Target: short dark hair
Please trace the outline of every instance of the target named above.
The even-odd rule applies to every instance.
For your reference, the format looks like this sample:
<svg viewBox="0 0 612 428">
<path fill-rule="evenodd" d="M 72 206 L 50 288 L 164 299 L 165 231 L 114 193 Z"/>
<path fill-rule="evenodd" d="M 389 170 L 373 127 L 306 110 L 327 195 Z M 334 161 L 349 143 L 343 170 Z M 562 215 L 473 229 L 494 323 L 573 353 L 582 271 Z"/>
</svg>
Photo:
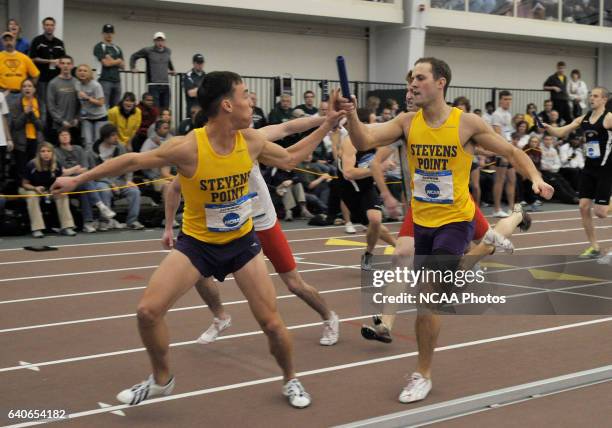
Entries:
<svg viewBox="0 0 612 428">
<path fill-rule="evenodd" d="M 510 96 L 510 97 L 512 96 L 511 92 L 506 90 L 503 90 L 499 92 L 499 99 L 500 101 L 503 97 Z"/>
<path fill-rule="evenodd" d="M 415 63 L 415 65 L 421 63 L 426 63 L 430 64 L 433 76 L 435 80 L 439 80 L 441 78 L 445 78 L 446 82 L 444 88 L 444 96 L 446 96 L 447 90 L 450 84 L 452 76 L 451 70 L 448 64 L 444 61 L 440 59 L 433 57 L 425 57 L 418 59 Z"/>
<path fill-rule="evenodd" d="M 581 78 L 581 74 L 579 70 L 577 69 L 573 69 L 570 74 L 570 75 L 574 75 L 574 74 L 578 75 L 578 78 Z"/>
<path fill-rule="evenodd" d="M 208 118 L 215 117 L 219 112 L 219 108 L 221 101 L 225 98 L 233 96 L 234 86 L 243 82 L 241 76 L 236 73 L 228 71 L 213 71 L 205 75 L 198 89 L 197 96 L 198 102 L 202 108 L 203 114 Z"/>
<path fill-rule="evenodd" d="M 61 135 L 63 133 L 67 133 L 71 135 L 72 135 L 70 129 L 71 128 L 65 127 L 61 127 L 57 132 L 57 136 Z"/>
<path fill-rule="evenodd" d="M 552 100 L 550 99 L 547 99 L 543 102 L 545 103 L 543 104 L 552 103 Z"/>
<path fill-rule="evenodd" d="M 155 131 L 158 131 L 164 124 L 168 124 L 169 127 L 169 123 L 163 120 L 160 119 L 155 122 Z"/>
<path fill-rule="evenodd" d="M 100 130 L 100 137 L 101 141 L 103 141 L 110 137 L 113 133 L 118 133 L 117 128 L 112 123 L 108 123 L 104 125 L 103 125 Z"/>
<path fill-rule="evenodd" d="M 148 97 L 153 97 L 152 93 L 146 92 L 142 94 L 141 99 L 142 101 L 146 100 L 144 99 Z"/>
<path fill-rule="evenodd" d="M 63 59 L 68 59 L 73 63 L 74 63 L 74 59 L 69 55 L 65 54 L 61 56 L 58 59 L 58 61 L 61 61 Z"/>
<path fill-rule="evenodd" d="M 557 67 L 565 67 L 566 65 L 567 64 L 563 61 L 560 61 L 557 63 Z"/>
<path fill-rule="evenodd" d="M 384 108 L 392 109 L 394 105 L 394 104 L 398 104 L 398 103 L 395 99 L 389 98 L 387 99 L 386 99 L 384 104 Z"/>
<path fill-rule="evenodd" d="M 52 21 L 53 23 L 57 23 L 56 22 L 55 18 L 54 18 L 50 16 L 46 17 L 40 22 L 44 25 L 45 22 L 48 21 Z"/>
<path fill-rule="evenodd" d="M 119 104 L 121 104 L 125 101 L 131 101 L 136 102 L 136 95 L 132 92 L 127 91 L 129 92 L 125 92 L 119 102 Z"/>
<path fill-rule="evenodd" d="M 485 108 L 490 107 L 494 108 L 495 106 L 494 102 L 493 101 L 489 101 L 485 103 Z"/>
<path fill-rule="evenodd" d="M 471 112 L 471 106 L 470 102 L 468 98 L 464 96 L 460 96 L 460 97 L 455 98 L 453 102 L 453 106 L 456 107 L 460 105 L 465 105 L 466 107 L 467 112 Z"/>
<path fill-rule="evenodd" d="M 369 118 L 371 113 L 369 109 L 365 108 L 358 108 L 357 111 L 357 115 L 360 122 L 365 123 L 369 123 Z"/>
<path fill-rule="evenodd" d="M 303 97 L 306 97 L 307 94 L 313 94 L 311 95 L 315 96 L 315 93 L 311 90 L 306 90 L 303 95 Z"/>
</svg>

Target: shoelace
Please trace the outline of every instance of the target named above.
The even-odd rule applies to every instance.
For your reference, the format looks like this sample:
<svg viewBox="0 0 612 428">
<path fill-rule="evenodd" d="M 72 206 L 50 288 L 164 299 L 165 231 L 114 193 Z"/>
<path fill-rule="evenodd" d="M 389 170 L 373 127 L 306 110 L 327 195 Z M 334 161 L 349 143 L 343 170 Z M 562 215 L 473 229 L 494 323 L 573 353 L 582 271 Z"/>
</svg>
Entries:
<svg viewBox="0 0 612 428">
<path fill-rule="evenodd" d="M 289 390 L 290 396 L 296 396 L 296 395 L 300 396 L 304 396 L 306 393 L 303 387 L 299 381 L 298 380 L 294 380 L 293 382 L 292 380 Z"/>
</svg>

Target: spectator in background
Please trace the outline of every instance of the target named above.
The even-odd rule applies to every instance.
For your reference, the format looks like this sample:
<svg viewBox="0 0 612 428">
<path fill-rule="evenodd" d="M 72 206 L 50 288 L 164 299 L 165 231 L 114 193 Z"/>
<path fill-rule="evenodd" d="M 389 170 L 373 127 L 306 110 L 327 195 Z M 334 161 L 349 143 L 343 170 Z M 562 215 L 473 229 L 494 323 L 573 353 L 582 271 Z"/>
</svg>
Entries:
<svg viewBox="0 0 612 428">
<path fill-rule="evenodd" d="M 396 117 L 398 113 L 399 109 L 399 105 L 397 101 L 394 99 L 389 98 L 385 101 L 384 108 L 386 108 L 390 110 L 391 111 L 391 115 L 392 117 Z"/>
<path fill-rule="evenodd" d="M 0 52 L 0 89 L 7 91 L 7 102 L 10 104 L 14 103 L 19 97 L 21 90 L 21 85 L 24 80 L 29 77 L 35 84 L 40 72 L 28 56 L 15 50 L 15 40 L 14 35 L 10 32 L 5 32 L 2 36 L 2 40 L 4 44 L 4 51 Z"/>
<path fill-rule="evenodd" d="M 80 102 L 80 112 L 81 134 L 83 144 L 86 150 L 91 150 L 94 142 L 99 138 L 99 132 L 102 126 L 107 122 L 108 118 L 103 88 L 101 84 L 93 78 L 93 72 L 90 66 L 86 64 L 82 64 L 77 67 L 76 75 L 77 77 L 76 85 L 77 95 Z"/>
<path fill-rule="evenodd" d="M 9 105 L 11 112 L 10 129 L 14 145 L 14 154 L 17 177 L 22 178 L 27 162 L 35 157 L 38 145 L 44 141 L 43 131 L 44 127 L 42 119 L 38 100 L 36 97 L 36 88 L 34 82 L 28 78 L 23 81 L 21 85 L 21 96 L 13 103 Z"/>
<path fill-rule="evenodd" d="M 121 91 L 120 70 L 125 68 L 123 53 L 120 47 L 113 43 L 115 31 L 113 24 L 105 24 L 102 29 L 102 36 L 103 40 L 95 45 L 93 49 L 93 56 L 97 59 L 99 74 L 98 81 L 102 86 L 107 107 L 110 108 L 118 104 L 121 96 Z"/>
<path fill-rule="evenodd" d="M 461 96 L 454 99 L 452 104 L 453 106 L 458 108 L 465 112 L 470 112 L 471 110 L 471 106 L 470 102 L 468 98 L 464 96 Z"/>
<path fill-rule="evenodd" d="M 575 191 L 559 172 L 561 165 L 561 161 L 557 150 L 554 146 L 554 138 L 550 135 L 545 135 L 543 139 L 543 146 L 541 146 L 542 155 L 541 160 L 541 168 L 542 176 L 546 182 L 553 186 L 555 190 L 554 197 L 562 203 L 571 204 L 578 204 L 579 200 Z"/>
<path fill-rule="evenodd" d="M 47 89 L 47 110 L 52 120 L 50 135 L 47 136 L 50 141 L 57 143 L 57 134 L 60 129 L 65 128 L 69 128 L 72 136 L 72 141 L 79 141 L 80 137 L 78 129 L 79 121 L 80 105 L 76 89 L 77 79 L 72 76 L 71 72 L 73 68 L 73 58 L 67 55 L 63 55 L 59 60 L 60 74 L 49 82 Z"/>
<path fill-rule="evenodd" d="M 580 170 L 584 168 L 585 160 L 583 151 L 581 147 L 581 138 L 574 134 L 569 141 L 559 147 L 559 155 L 561 163 L 561 167 L 559 171 L 563 177 L 567 180 L 573 189 L 578 189 Z"/>
<path fill-rule="evenodd" d="M 538 170 L 541 170 L 541 154 L 540 145 L 541 141 L 539 137 L 533 134 L 529 139 L 527 146 L 523 149 L 527 155 L 531 160 Z M 539 211 L 538 199 L 532 188 L 532 182 L 526 178 L 522 177 L 523 199 L 529 207 L 529 211 Z"/>
<path fill-rule="evenodd" d="M 111 124 L 113 124 L 117 133 L 120 144 L 125 147 L 127 151 L 133 151 L 132 143 L 135 136 L 141 125 L 142 116 L 142 112 L 136 105 L 136 98 L 133 92 L 125 92 L 118 105 L 112 108 L 108 112 L 108 119 Z"/>
<path fill-rule="evenodd" d="M 197 128 L 196 123 L 196 118 L 199 112 L 202 110 L 199 104 L 191 106 L 190 114 L 189 118 L 183 120 L 179 125 L 177 131 L 178 135 L 184 136 L 188 134 L 193 129 Z"/>
<path fill-rule="evenodd" d="M 553 126 L 554 127 L 560 127 L 561 125 L 560 121 L 560 117 L 559 113 L 555 110 L 553 110 L 548 114 L 549 118 L 549 125 Z"/>
<path fill-rule="evenodd" d="M 568 85 L 568 91 L 571 111 L 574 117 L 578 117 L 582 115 L 583 110 L 587 108 L 588 92 L 588 88 L 585 82 L 581 78 L 580 70 L 574 69 L 571 73 L 571 79 Z"/>
<path fill-rule="evenodd" d="M 482 110 L 480 109 L 474 109 L 473 113 L 480 117 L 482 117 L 483 113 L 482 115 Z"/>
<path fill-rule="evenodd" d="M 569 108 L 568 81 L 567 76 L 563 73 L 565 73 L 566 66 L 565 62 L 561 61 L 557 63 L 557 72 L 548 77 L 543 86 L 543 89 L 550 91 L 551 99 L 553 102 L 553 108 L 559 112 L 559 114 L 565 123 L 569 123 L 573 120 Z"/>
<path fill-rule="evenodd" d="M 196 53 L 192 58 L 192 63 L 193 65 L 191 70 L 184 74 L 183 81 L 183 87 L 185 91 L 187 112 L 190 112 L 192 107 L 195 105 L 199 105 L 197 98 L 197 91 L 205 75 L 204 68 L 205 60 L 202 54 Z"/>
<path fill-rule="evenodd" d="M 528 135 L 529 127 L 528 122 L 524 120 L 517 123 L 516 129 L 516 133 L 515 131 L 517 142 L 517 147 L 522 149 L 528 144 L 529 138 L 529 133 Z"/>
<path fill-rule="evenodd" d="M 81 174 L 89 169 L 89 154 L 80 146 L 71 145 L 71 135 L 69 129 L 61 129 L 58 134 L 59 146 L 55 148 L 55 154 L 59 165 L 62 169 L 62 176 L 75 176 Z M 116 214 L 110 208 L 103 203 L 99 193 L 91 191 L 97 189 L 93 182 L 86 182 L 76 188 L 75 191 L 88 191 L 90 192 L 79 195 L 81 212 L 83 223 L 83 232 L 90 233 L 96 232 L 92 208 L 94 205 L 98 208 L 101 218 L 105 220 L 111 220 Z"/>
<path fill-rule="evenodd" d="M 254 92 L 250 92 L 250 98 L 253 106 L 252 125 L 253 128 L 258 129 L 263 127 L 267 125 L 267 120 L 265 114 L 261 108 L 257 106 L 257 94 Z"/>
<path fill-rule="evenodd" d="M 313 116 L 317 114 L 319 110 L 315 106 L 315 93 L 311 90 L 306 90 L 303 95 L 304 99 L 304 103 L 295 107 L 296 109 L 300 109 L 304 112 L 306 116 Z"/>
<path fill-rule="evenodd" d="M 293 118 L 293 110 L 294 110 L 291 106 L 291 95 L 287 94 L 282 94 L 280 97 L 280 101 L 270 113 L 268 119 L 269 117 L 269 123 L 270 125 L 283 123 L 288 121 Z M 290 146 L 294 140 L 295 136 L 289 136 L 281 140 L 276 141 L 276 143 L 284 147 Z"/>
<path fill-rule="evenodd" d="M 528 131 L 532 129 L 535 125 L 535 121 L 533 117 L 533 114 L 537 114 L 537 106 L 533 103 L 529 103 L 526 107 L 526 111 L 524 115 L 524 121 L 527 123 L 528 127 Z"/>
<path fill-rule="evenodd" d="M 16 19 L 10 18 L 7 23 L 7 31 L 12 33 L 14 37 L 15 41 L 15 50 L 24 54 L 28 56 L 30 48 L 30 43 L 26 38 L 22 37 L 22 30 L 21 26 Z M 0 43 L 0 51 L 5 50 L 5 49 L 2 43 Z"/>
<path fill-rule="evenodd" d="M 330 173 L 332 169 L 330 165 L 322 164 L 313 159 L 312 153 L 305 160 L 297 166 L 303 170 L 298 172 L 301 184 L 302 183 L 307 194 L 314 195 L 319 201 L 318 205 L 321 211 L 327 211 L 327 205 L 329 197 L 330 188 L 329 184 L 332 179 Z M 303 171 L 312 171 L 314 174 L 310 173 Z"/>
<path fill-rule="evenodd" d="M 275 167 L 265 168 L 263 174 L 264 178 L 269 185 L 273 188 L 277 195 L 281 197 L 285 212 L 284 221 L 293 221 L 293 209 L 299 205 L 301 217 L 308 219 L 314 217 L 307 208 L 305 192 L 299 176 L 296 171 L 289 171 L 281 170 Z"/>
<path fill-rule="evenodd" d="M 10 113 L 7 101 L 2 92 L 0 92 L 0 121 L 2 122 L 0 125 L 0 181 L 4 182 L 5 176 L 5 164 L 7 152 L 11 152 L 14 147 L 11 134 L 8 123 Z"/>
<path fill-rule="evenodd" d="M 483 120 L 490 125 L 491 125 L 492 121 L 492 115 L 495 111 L 495 105 L 493 102 L 489 101 L 490 102 L 485 103 L 485 112 L 482 116 Z"/>
<path fill-rule="evenodd" d="M 382 123 L 390 121 L 393 117 L 391 109 L 385 107 L 382 111 L 380 116 L 376 120 L 378 123 Z"/>
<path fill-rule="evenodd" d="M 57 177 L 62 176 L 63 171 L 56 158 L 53 146 L 49 143 L 44 142 L 39 145 L 37 151 L 35 158 L 28 163 L 19 190 L 19 194 L 24 195 L 41 195 L 48 194 L 51 186 Z M 30 225 L 33 238 L 44 238 L 44 233 L 45 225 L 40 205 L 42 203 L 51 203 L 52 198 L 55 203 L 60 222 L 61 234 L 67 236 L 75 236 L 74 226 L 74 221 L 70 209 L 68 195 L 57 195 L 55 196 L 37 197 L 33 196 L 26 198 L 26 202 L 30 221 Z"/>
<path fill-rule="evenodd" d="M 377 114 L 380 107 L 381 101 L 379 97 L 375 96 L 368 96 L 366 100 L 366 106 L 365 108 L 372 114 L 376 117 Z M 373 122 L 368 122 L 371 123 Z"/>
<path fill-rule="evenodd" d="M 138 220 L 140 209 L 140 190 L 132 181 L 133 173 L 127 173 L 123 175 L 115 177 L 107 177 L 95 183 L 97 189 L 101 191 L 100 194 L 102 200 L 107 207 L 111 207 L 112 203 L 113 195 L 127 198 L 128 202 L 128 212 L 126 221 L 128 229 L 140 230 L 145 228 Z M 91 165 L 92 168 L 108 160 L 119 156 L 126 153 L 126 149 L 124 145 L 120 143 L 118 129 L 113 124 L 105 124 L 100 131 L 100 139 L 95 143 L 91 154 L 92 158 Z M 113 221 L 100 223 L 98 230 L 103 231 L 107 230 L 112 226 L 119 228 L 122 226 Z M 130 187 L 113 190 L 110 188 L 129 185 Z"/>
<path fill-rule="evenodd" d="M 154 132 L 155 134 L 153 138 L 148 138 L 142 146 L 141 152 L 146 152 L 154 150 L 158 148 L 170 138 L 173 136 L 170 133 L 170 126 L 168 122 L 159 119 L 154 125 Z M 148 180 L 157 180 L 161 178 L 172 178 L 170 167 L 166 166 L 166 167 L 142 170 L 144 177 Z M 165 192 L 165 186 L 171 182 L 169 181 L 157 181 L 153 183 L 152 182 L 154 190 L 162 195 L 162 199 Z"/>
<path fill-rule="evenodd" d="M 40 76 L 37 85 L 37 91 L 39 95 L 39 100 L 41 104 L 41 112 L 44 122 L 46 115 L 46 105 L 47 87 L 50 81 L 59 75 L 59 59 L 66 55 L 65 45 L 63 41 L 55 37 L 54 34 L 56 23 L 54 17 L 48 17 L 42 20 L 43 33 L 32 40 L 29 55 L 37 67 L 40 71 Z"/>
<path fill-rule="evenodd" d="M 154 34 L 154 45 L 152 46 L 143 48 L 131 55 L 130 60 L 130 67 L 133 72 L 137 72 L 136 63 L 138 59 L 145 59 L 146 63 L 146 72 L 148 92 L 152 94 L 154 98 L 156 106 L 160 108 L 168 108 L 170 104 L 170 90 L 168 74 L 175 75 L 175 70 L 171 60 L 171 50 L 166 45 L 166 35 L 162 32 L 158 32 Z"/>
<path fill-rule="evenodd" d="M 132 141 L 132 150 L 135 152 L 139 152 L 143 144 L 148 137 L 148 130 L 157 120 L 159 116 L 159 110 L 155 105 L 154 99 L 152 95 L 146 92 L 141 96 L 141 101 L 137 106 L 141 113 L 141 118 L 140 125 Z"/>
<path fill-rule="evenodd" d="M 171 110 L 167 109 L 162 110 L 158 119 L 155 123 L 150 126 L 147 132 L 147 139 L 153 140 L 158 145 L 165 141 L 167 139 L 171 138 L 173 135 L 171 131 L 172 127 L 171 122 Z M 158 128 L 158 122 L 166 123 L 168 126 L 168 132 L 164 133 L 164 138 L 159 138 Z"/>
<path fill-rule="evenodd" d="M 516 180 L 515 171 L 506 159 L 498 156 L 496 159 L 496 164 L 493 169 L 495 170 L 495 183 L 493 188 L 494 206 L 493 217 L 504 218 L 509 216 L 508 212 L 503 211 L 501 206 L 503 189 L 505 189 L 507 203 L 511 211 L 514 205 Z M 512 96 L 510 92 L 504 90 L 499 93 L 499 106 L 492 115 L 492 125 L 494 130 L 509 142 L 513 133 L 512 120 L 512 115 L 510 111 L 512 100 Z"/>
<path fill-rule="evenodd" d="M 545 123 L 550 124 L 550 114 L 553 110 L 553 101 L 551 100 L 545 100 L 544 103 L 544 110 L 538 114 L 542 122 Z"/>
</svg>

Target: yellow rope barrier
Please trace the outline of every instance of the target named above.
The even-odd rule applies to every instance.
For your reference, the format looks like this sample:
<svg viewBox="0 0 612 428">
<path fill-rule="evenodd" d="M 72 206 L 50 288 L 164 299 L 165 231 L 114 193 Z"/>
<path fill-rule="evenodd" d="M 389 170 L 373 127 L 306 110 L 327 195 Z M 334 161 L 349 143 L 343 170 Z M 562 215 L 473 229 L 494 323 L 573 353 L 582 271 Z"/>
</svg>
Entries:
<svg viewBox="0 0 612 428">
<path fill-rule="evenodd" d="M 128 185 L 118 186 L 106 189 L 97 189 L 78 191 L 62 193 L 62 195 L 74 195 L 99 192 L 110 190 L 112 191 L 130 187 L 136 187 L 161 181 L 169 181 L 175 178 L 173 176 L 168 178 L 162 178 L 154 180 L 145 181 L 140 183 L 136 183 Z M 53 195 L 49 193 L 44 194 L 17 195 L 8 195 L 0 194 L 0 198 L 19 198 L 42 197 L 47 197 Z"/>
</svg>

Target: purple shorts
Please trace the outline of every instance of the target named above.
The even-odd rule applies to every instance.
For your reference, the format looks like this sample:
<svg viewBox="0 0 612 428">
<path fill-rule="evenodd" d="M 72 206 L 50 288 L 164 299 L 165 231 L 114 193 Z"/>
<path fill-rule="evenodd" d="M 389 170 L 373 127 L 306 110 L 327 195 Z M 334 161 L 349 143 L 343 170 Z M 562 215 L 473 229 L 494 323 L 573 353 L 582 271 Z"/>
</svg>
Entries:
<svg viewBox="0 0 612 428">
<path fill-rule="evenodd" d="M 421 226 L 416 223 L 414 226 L 415 255 L 421 255 L 444 254 L 462 256 L 473 238 L 475 228 L 474 221 L 465 221 L 459 222 L 451 223 L 435 228 Z"/>
</svg>

